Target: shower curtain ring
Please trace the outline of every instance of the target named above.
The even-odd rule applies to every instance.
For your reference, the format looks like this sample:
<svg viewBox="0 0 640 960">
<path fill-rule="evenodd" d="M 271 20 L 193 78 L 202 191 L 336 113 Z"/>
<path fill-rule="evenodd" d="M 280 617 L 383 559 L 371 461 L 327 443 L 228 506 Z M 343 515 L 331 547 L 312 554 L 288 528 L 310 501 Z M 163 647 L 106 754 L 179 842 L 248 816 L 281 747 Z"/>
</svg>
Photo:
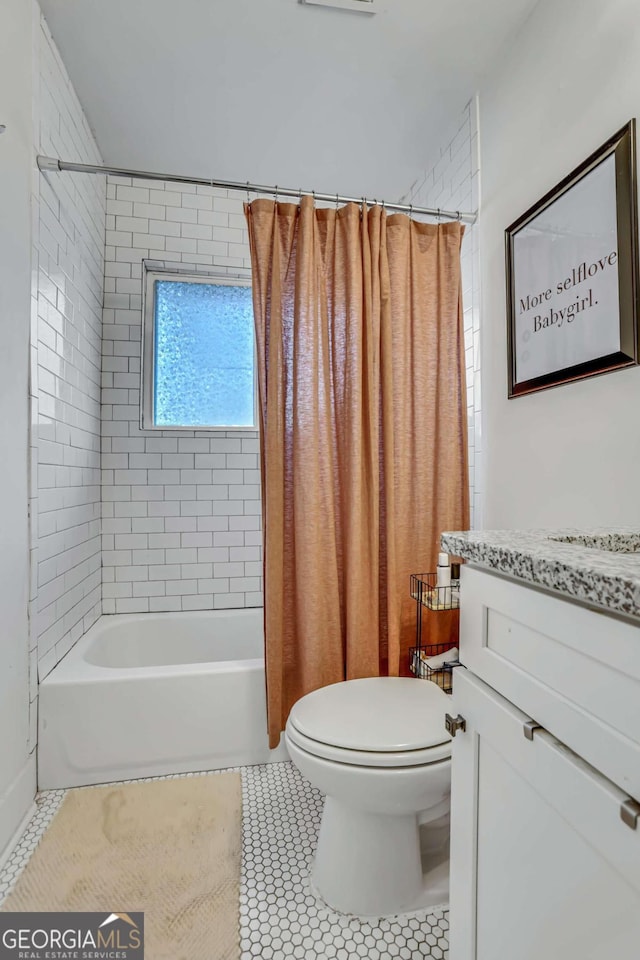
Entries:
<svg viewBox="0 0 640 960">
<path fill-rule="evenodd" d="M 439 223 L 441 219 L 441 208 L 437 208 L 437 219 Z"/>
<path fill-rule="evenodd" d="M 251 202 L 249 186 L 250 186 L 250 181 L 248 180 L 246 181 L 247 195 L 247 202 L 249 203 Z"/>
<path fill-rule="evenodd" d="M 409 209 L 409 216 L 411 219 L 413 210 L 413 205 L 411 202 Z"/>
<path fill-rule="evenodd" d="M 340 194 L 336 193 L 336 210 L 338 210 L 339 200 L 339 195 Z"/>
<path fill-rule="evenodd" d="M 275 186 L 274 198 L 274 202 L 277 203 L 278 199 L 278 185 Z"/>
</svg>

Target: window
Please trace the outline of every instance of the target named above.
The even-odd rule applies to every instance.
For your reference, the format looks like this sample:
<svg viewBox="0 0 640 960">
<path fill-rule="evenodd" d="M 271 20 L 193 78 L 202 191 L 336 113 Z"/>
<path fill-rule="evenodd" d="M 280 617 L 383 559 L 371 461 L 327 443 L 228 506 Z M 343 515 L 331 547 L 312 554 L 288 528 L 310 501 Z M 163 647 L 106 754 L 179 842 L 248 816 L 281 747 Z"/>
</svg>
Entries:
<svg viewBox="0 0 640 960">
<path fill-rule="evenodd" d="M 224 277 L 198 276 L 147 271 L 145 282 L 142 412 L 142 429 L 256 429 L 255 352 L 251 285 L 249 280 Z"/>
</svg>

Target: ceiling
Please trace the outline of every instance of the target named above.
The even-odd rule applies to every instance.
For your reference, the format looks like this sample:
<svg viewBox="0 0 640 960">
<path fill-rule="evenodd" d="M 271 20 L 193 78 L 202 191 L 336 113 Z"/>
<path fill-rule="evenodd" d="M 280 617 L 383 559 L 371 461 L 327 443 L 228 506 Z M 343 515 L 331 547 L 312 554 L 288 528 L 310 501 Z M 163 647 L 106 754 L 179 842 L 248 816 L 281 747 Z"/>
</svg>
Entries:
<svg viewBox="0 0 640 960">
<path fill-rule="evenodd" d="M 39 0 L 107 164 L 182 174 L 252 182 L 392 200 L 404 194 L 432 157 L 503 44 L 526 18 L 538 0 L 377 0 L 375 16 L 283 0 Z"/>
</svg>

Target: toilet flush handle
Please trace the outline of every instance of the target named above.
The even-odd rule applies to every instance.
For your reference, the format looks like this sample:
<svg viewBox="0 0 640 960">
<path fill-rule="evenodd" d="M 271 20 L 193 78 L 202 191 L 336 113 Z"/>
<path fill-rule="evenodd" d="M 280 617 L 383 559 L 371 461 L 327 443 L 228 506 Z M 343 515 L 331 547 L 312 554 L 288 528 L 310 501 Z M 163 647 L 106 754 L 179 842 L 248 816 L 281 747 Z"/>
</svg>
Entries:
<svg viewBox="0 0 640 960">
<path fill-rule="evenodd" d="M 464 732 L 466 729 L 466 720 L 459 714 L 454 719 L 449 713 L 445 713 L 445 728 L 452 738 L 455 737 L 457 732 L 460 731 Z"/>
</svg>

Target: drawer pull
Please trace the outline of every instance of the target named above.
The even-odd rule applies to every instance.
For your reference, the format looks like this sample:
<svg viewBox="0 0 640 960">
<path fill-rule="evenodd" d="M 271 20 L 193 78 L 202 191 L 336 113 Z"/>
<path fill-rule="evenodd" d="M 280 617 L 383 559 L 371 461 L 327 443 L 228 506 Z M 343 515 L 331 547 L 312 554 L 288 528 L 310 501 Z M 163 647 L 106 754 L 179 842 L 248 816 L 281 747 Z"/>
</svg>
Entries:
<svg viewBox="0 0 640 960">
<path fill-rule="evenodd" d="M 531 719 L 523 722 L 523 733 L 525 738 L 531 741 L 534 739 L 534 734 L 536 730 L 542 729 L 541 725 L 535 721 Z"/>
<path fill-rule="evenodd" d="M 460 715 L 454 718 L 450 714 L 446 713 L 445 716 L 445 727 L 452 738 L 455 737 L 457 732 L 460 731 L 464 732 L 466 729 L 466 720 Z"/>
<path fill-rule="evenodd" d="M 621 803 L 620 812 L 620 816 L 623 822 L 629 827 L 634 830 L 637 828 L 639 817 L 640 819 L 640 803 L 639 803 L 631 798 L 629 798 Z"/>
</svg>

